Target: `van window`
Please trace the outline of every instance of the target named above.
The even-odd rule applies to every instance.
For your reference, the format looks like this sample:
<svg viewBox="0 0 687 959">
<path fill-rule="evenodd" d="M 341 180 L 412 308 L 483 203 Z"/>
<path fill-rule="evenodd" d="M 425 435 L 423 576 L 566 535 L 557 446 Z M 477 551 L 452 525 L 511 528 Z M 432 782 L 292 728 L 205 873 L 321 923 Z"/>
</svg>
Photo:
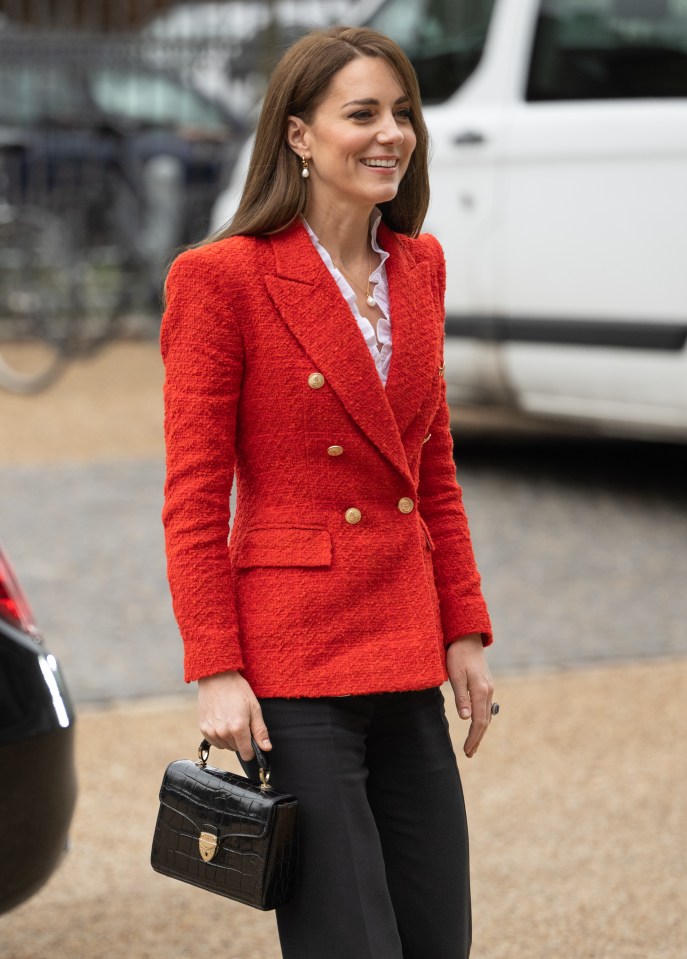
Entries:
<svg viewBox="0 0 687 959">
<path fill-rule="evenodd" d="M 540 8 L 533 47 L 526 96 L 529 101 L 687 97 L 687 0 L 543 0 Z"/>
<path fill-rule="evenodd" d="M 430 104 L 440 102 L 453 95 L 475 69 L 481 57 L 495 0 L 421 0 L 412 4 L 405 0 L 387 0 L 367 22 L 367 26 L 385 33 L 401 45 L 411 60 L 418 75 L 423 101 Z"/>
</svg>

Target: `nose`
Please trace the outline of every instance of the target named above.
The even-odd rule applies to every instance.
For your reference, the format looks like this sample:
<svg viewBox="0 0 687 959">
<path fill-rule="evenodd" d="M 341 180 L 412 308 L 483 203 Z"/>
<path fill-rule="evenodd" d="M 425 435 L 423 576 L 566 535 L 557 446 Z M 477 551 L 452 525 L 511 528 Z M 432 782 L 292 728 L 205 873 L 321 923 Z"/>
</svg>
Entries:
<svg viewBox="0 0 687 959">
<path fill-rule="evenodd" d="M 404 134 L 402 130 L 399 126 L 393 114 L 385 118 L 377 134 L 378 142 L 383 143 L 398 145 L 402 143 L 404 139 Z"/>
</svg>

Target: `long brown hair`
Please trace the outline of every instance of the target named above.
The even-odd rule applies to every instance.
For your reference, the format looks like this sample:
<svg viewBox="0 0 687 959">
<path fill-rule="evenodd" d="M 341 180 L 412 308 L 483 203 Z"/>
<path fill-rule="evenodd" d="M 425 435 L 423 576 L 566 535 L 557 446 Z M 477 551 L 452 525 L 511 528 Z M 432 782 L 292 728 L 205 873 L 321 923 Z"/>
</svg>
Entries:
<svg viewBox="0 0 687 959">
<path fill-rule="evenodd" d="M 412 236 L 418 236 L 429 202 L 428 153 L 429 137 L 421 112 L 421 100 L 416 74 L 406 55 L 394 41 L 375 30 L 340 26 L 311 32 L 291 46 L 277 64 L 271 76 L 258 122 L 248 173 L 238 209 L 230 222 L 205 242 L 209 242 L 237 235 L 264 235 L 279 232 L 305 211 L 307 200 L 307 184 L 300 175 L 300 162 L 287 142 L 287 118 L 294 115 L 309 123 L 318 105 L 322 100 L 334 75 L 357 56 L 382 57 L 390 64 L 410 102 L 410 117 L 417 143 L 395 198 L 380 205 L 383 220 L 392 230 Z"/>
</svg>

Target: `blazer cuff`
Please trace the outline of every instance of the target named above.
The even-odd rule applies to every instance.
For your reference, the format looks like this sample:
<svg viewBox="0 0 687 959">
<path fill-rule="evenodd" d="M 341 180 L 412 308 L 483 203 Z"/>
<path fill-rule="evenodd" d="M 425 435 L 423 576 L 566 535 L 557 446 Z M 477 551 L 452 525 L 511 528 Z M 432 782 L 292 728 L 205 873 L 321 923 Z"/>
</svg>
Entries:
<svg viewBox="0 0 687 959">
<path fill-rule="evenodd" d="M 478 630 L 473 630 L 472 632 L 464 633 L 459 636 L 454 636 L 444 642 L 446 649 L 455 642 L 458 642 L 465 637 L 474 633 L 479 633 L 484 647 L 490 646 L 493 642 L 493 636 L 491 632 L 486 632 Z"/>
<path fill-rule="evenodd" d="M 460 608 L 456 610 L 453 616 L 443 615 L 443 627 L 444 643 L 446 647 L 453 642 L 473 633 L 480 633 L 484 647 L 493 644 L 493 633 L 490 618 L 484 603 L 478 602 L 466 608 L 464 604 L 460 604 Z"/>
<path fill-rule="evenodd" d="M 184 657 L 184 676 L 185 682 L 189 683 L 211 675 L 232 670 L 240 671 L 244 669 L 244 660 L 237 640 L 233 642 L 226 642 L 220 645 L 200 644 L 186 645 Z"/>
</svg>

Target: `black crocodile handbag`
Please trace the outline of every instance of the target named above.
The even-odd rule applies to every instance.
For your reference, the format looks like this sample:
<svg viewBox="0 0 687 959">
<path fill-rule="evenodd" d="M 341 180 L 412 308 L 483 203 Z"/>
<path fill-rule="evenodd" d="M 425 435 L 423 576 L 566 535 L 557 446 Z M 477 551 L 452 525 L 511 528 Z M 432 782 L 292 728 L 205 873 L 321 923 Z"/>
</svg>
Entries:
<svg viewBox="0 0 687 959">
<path fill-rule="evenodd" d="M 269 767 L 263 753 L 251 737 L 259 768 L 260 782 L 208 765 L 210 744 L 203 739 L 198 751 L 198 761 L 182 760 L 172 762 L 165 772 L 160 791 L 160 806 L 152 843 L 151 864 L 155 871 L 263 910 L 268 910 L 285 904 L 293 894 L 297 877 L 298 840 L 296 796 L 280 792 L 269 783 Z"/>
</svg>

